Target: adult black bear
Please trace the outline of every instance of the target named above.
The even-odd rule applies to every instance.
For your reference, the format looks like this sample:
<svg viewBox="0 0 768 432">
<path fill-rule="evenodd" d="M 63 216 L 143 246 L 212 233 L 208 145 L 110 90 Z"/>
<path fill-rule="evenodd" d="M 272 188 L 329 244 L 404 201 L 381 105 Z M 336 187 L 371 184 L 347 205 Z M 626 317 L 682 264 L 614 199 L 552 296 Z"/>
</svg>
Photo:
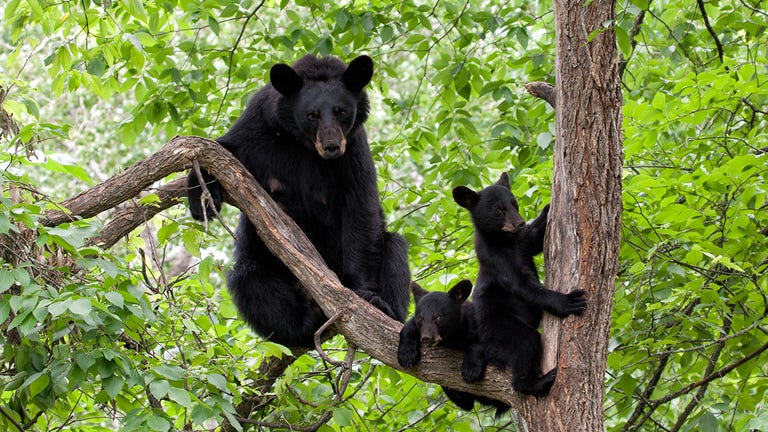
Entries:
<svg viewBox="0 0 768 432">
<path fill-rule="evenodd" d="M 482 348 L 474 351 L 480 355 L 468 363 L 481 366 L 468 371 L 463 377 L 469 382 L 479 381 L 484 373 L 486 361 L 499 367 L 511 370 L 513 388 L 521 393 L 540 396 L 548 393 L 556 377 L 556 368 L 541 376 L 540 365 L 542 347 L 539 329 L 543 309 L 559 317 L 583 313 L 586 303 L 583 290 L 576 290 L 568 294 L 549 290 L 539 280 L 533 257 L 542 251 L 549 204 L 534 221 L 527 224 L 519 213 L 518 203 L 511 191 L 507 174 L 503 173 L 497 183 L 477 192 L 462 185 L 453 189 L 453 197 L 458 204 L 470 211 L 475 231 L 475 245 L 479 271 L 473 298 Z"/>
<path fill-rule="evenodd" d="M 421 345 L 434 346 L 439 345 L 465 352 L 462 373 L 469 366 L 468 361 L 478 358 L 479 354 L 474 351 L 480 348 L 477 332 L 474 305 L 468 300 L 473 284 L 468 280 L 461 280 L 447 292 L 428 292 L 414 282 L 410 283 L 416 306 L 414 316 L 410 318 L 400 332 L 398 351 L 398 363 L 408 369 L 416 365 L 421 358 Z M 501 402 L 453 389 L 441 387 L 451 401 L 464 410 L 471 410 L 474 406 L 475 401 L 497 408 L 497 416 L 507 410 L 509 406 Z"/>
<path fill-rule="evenodd" d="M 393 318 L 403 322 L 407 314 L 409 274 L 406 242 L 401 236 L 387 232 L 377 189 L 377 177 L 363 125 L 368 116 L 369 104 L 364 88 L 373 75 L 373 61 L 367 56 L 356 57 L 348 66 L 337 58 L 306 55 L 293 65 L 277 64 L 270 69 L 270 83 L 254 95 L 245 110 L 228 132 L 216 141 L 236 156 L 272 197 L 301 228 L 342 283 Z M 291 346 L 312 346 L 314 333 L 326 318 L 291 272 L 266 247 L 245 215 L 241 215 L 237 231 L 234 269 L 228 274 L 227 283 L 241 315 L 257 333 L 272 341 Z M 204 215 L 198 178 L 193 171 L 188 177 L 190 212 L 195 219 L 202 220 Z M 219 183 L 205 171 L 203 175 L 216 208 L 220 208 L 223 192 Z M 213 210 L 206 206 L 205 211 L 210 219 Z"/>
</svg>

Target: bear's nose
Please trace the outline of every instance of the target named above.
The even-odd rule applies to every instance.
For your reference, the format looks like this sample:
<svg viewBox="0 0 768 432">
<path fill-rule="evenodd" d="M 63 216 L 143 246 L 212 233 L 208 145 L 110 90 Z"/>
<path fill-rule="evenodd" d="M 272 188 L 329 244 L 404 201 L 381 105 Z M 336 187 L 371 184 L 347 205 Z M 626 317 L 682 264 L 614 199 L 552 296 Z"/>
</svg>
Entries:
<svg viewBox="0 0 768 432">
<path fill-rule="evenodd" d="M 330 143 L 325 143 L 323 147 L 324 152 L 327 158 L 335 158 L 341 155 L 341 146 L 336 142 L 332 142 Z"/>
</svg>

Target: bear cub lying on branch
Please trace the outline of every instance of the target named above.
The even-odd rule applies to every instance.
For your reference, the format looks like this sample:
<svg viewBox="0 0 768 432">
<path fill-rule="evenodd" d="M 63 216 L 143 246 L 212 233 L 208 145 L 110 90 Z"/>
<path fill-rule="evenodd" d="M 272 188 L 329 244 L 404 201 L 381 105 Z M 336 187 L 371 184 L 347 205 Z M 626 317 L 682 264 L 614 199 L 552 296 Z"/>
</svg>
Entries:
<svg viewBox="0 0 768 432">
<path fill-rule="evenodd" d="M 368 116 L 369 104 L 364 88 L 373 76 L 373 61 L 367 56 L 356 57 L 348 66 L 334 57 L 318 58 L 309 54 L 292 65 L 276 64 L 270 70 L 270 83 L 255 94 L 242 114 L 227 133 L 216 140 L 242 163 L 259 183 L 302 230 L 343 284 L 394 319 L 404 322 L 407 313 L 410 276 L 407 259 L 407 244 L 401 236 L 387 232 L 377 188 L 377 177 L 363 125 Z M 313 333 L 326 321 L 326 317 L 287 267 L 269 251 L 246 216 L 241 215 L 237 230 L 234 267 L 226 282 L 242 317 L 260 336 L 283 345 L 313 347 Z M 202 178 L 212 198 L 213 208 L 202 200 L 202 190 L 197 173 L 193 170 L 188 176 L 190 212 L 196 220 L 211 218 L 220 208 L 223 196 L 222 187 L 211 174 L 202 171 Z"/>
<path fill-rule="evenodd" d="M 468 280 L 461 280 L 447 292 L 428 292 L 414 282 L 410 283 L 416 306 L 414 316 L 409 319 L 401 330 L 398 348 L 398 364 L 408 369 L 413 367 L 420 361 L 422 346 L 442 346 L 453 349 L 464 351 L 464 361 L 462 365 L 462 374 L 475 372 L 464 370 L 471 368 L 473 359 L 479 356 L 475 351 L 479 348 L 476 326 L 474 305 L 468 300 L 473 284 Z M 473 409 L 475 401 L 497 407 L 497 415 L 507 410 L 509 406 L 501 402 L 453 389 L 442 387 L 447 397 L 460 408 L 468 411 Z"/>
<path fill-rule="evenodd" d="M 513 388 L 520 393 L 537 396 L 547 395 L 554 382 L 557 370 L 553 369 L 542 376 L 540 368 L 542 349 L 541 337 L 538 330 L 544 310 L 559 317 L 582 314 L 587 304 L 582 289 L 565 294 L 548 289 L 539 280 L 533 256 L 543 251 L 549 204 L 535 220 L 527 224 L 519 213 L 518 203 L 511 191 L 507 173 L 503 173 L 497 183 L 477 192 L 461 185 L 453 189 L 453 197 L 459 205 L 469 210 L 475 230 L 475 246 L 479 267 L 479 272 L 473 297 L 480 347 L 471 351 L 470 359 L 464 359 L 482 367 L 463 368 L 463 378 L 470 383 L 482 380 L 486 362 L 511 371 Z"/>
</svg>

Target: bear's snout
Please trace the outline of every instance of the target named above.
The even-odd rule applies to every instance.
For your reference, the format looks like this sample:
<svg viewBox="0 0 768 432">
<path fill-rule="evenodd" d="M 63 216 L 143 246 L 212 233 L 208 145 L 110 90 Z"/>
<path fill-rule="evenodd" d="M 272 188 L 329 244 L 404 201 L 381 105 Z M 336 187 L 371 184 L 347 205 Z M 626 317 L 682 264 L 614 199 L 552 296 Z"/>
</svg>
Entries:
<svg viewBox="0 0 768 432">
<path fill-rule="evenodd" d="M 441 339 L 439 335 L 435 335 L 437 336 L 422 336 L 421 340 L 422 344 L 423 345 L 433 347 L 437 345 L 441 342 Z"/>
<path fill-rule="evenodd" d="M 338 125 L 334 128 L 319 128 L 317 134 L 315 144 L 315 149 L 322 158 L 327 159 L 335 159 L 344 155 L 346 148 L 346 139 L 343 134 L 340 127 Z"/>
</svg>

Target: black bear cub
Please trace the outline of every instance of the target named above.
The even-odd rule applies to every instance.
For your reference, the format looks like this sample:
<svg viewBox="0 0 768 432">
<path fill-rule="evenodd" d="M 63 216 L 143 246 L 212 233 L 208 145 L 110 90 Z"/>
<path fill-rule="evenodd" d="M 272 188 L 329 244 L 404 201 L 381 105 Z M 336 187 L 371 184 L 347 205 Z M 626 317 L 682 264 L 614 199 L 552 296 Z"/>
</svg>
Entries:
<svg viewBox="0 0 768 432">
<path fill-rule="evenodd" d="M 447 292 L 428 292 L 414 282 L 410 283 L 416 306 L 414 316 L 407 321 L 400 333 L 398 352 L 398 363 L 405 368 L 413 368 L 421 358 L 422 345 L 431 346 L 439 345 L 465 352 L 465 360 L 462 365 L 462 375 L 471 365 L 467 361 L 479 356 L 473 351 L 479 348 L 477 336 L 474 305 L 467 300 L 473 287 L 469 280 L 461 280 Z M 446 395 L 451 401 L 464 410 L 471 410 L 476 402 L 497 407 L 497 415 L 510 408 L 506 404 L 480 396 L 448 388 L 442 387 Z"/>
<path fill-rule="evenodd" d="M 409 274 L 406 242 L 401 236 L 387 232 L 377 187 L 377 176 L 363 125 L 368 116 L 369 104 L 364 88 L 373 76 L 373 60 L 366 56 L 357 57 L 347 65 L 337 58 L 307 55 L 291 66 L 279 63 L 270 69 L 270 82 L 252 97 L 246 109 L 229 130 L 216 140 L 243 163 L 259 183 L 303 231 L 342 283 L 393 318 L 403 322 L 407 315 Z M 247 218 L 242 214 L 237 230 L 234 267 L 228 276 L 227 283 L 241 315 L 258 334 L 272 341 L 291 346 L 313 346 L 313 333 L 327 319 L 288 268 L 268 250 Z M 198 220 L 213 217 L 213 209 L 201 203 L 201 189 L 197 174 L 191 172 L 188 178 L 190 212 Z M 221 185 L 206 171 L 202 176 L 218 211 L 223 195 Z"/>
<path fill-rule="evenodd" d="M 508 175 L 503 173 L 497 183 L 477 192 L 462 185 L 453 189 L 453 197 L 459 205 L 469 210 L 475 230 L 475 246 L 479 267 L 479 272 L 473 297 L 481 348 L 473 351 L 479 356 L 470 360 L 470 364 L 483 365 L 470 371 L 463 377 L 469 382 L 476 382 L 483 377 L 486 362 L 511 371 L 513 388 L 520 393 L 538 396 L 546 395 L 554 382 L 557 370 L 553 369 L 542 376 L 540 368 L 542 346 L 539 328 L 543 311 L 562 317 L 582 314 L 587 304 L 582 289 L 565 294 L 553 291 L 541 284 L 532 256 L 542 252 L 549 205 L 530 223 L 526 223 L 519 213 L 518 203 L 511 192 Z"/>
</svg>

